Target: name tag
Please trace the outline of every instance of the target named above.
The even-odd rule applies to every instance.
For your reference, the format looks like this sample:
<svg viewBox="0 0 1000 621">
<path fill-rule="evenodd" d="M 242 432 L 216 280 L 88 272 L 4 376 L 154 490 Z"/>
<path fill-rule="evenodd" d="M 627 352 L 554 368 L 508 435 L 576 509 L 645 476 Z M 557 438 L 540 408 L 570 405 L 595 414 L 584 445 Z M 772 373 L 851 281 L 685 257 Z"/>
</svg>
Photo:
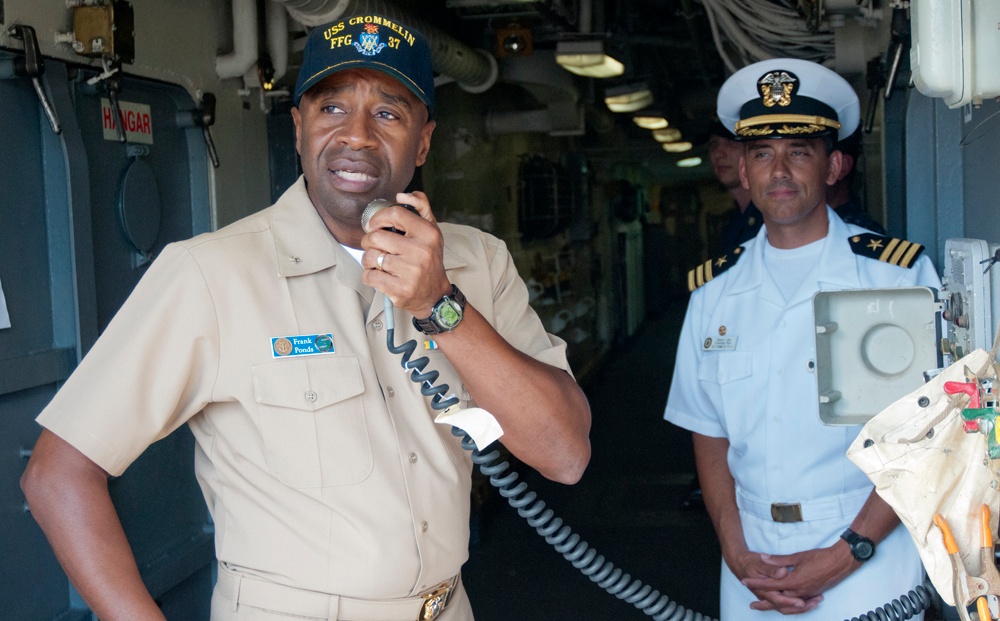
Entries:
<svg viewBox="0 0 1000 621">
<path fill-rule="evenodd" d="M 292 336 L 271 337 L 272 358 L 277 358 L 310 355 L 330 354 L 335 352 L 332 334 L 323 334 Z"/>
<path fill-rule="evenodd" d="M 738 337 L 734 336 L 719 336 L 717 337 L 707 337 L 703 343 L 703 349 L 706 351 L 732 351 L 736 349 Z"/>
</svg>

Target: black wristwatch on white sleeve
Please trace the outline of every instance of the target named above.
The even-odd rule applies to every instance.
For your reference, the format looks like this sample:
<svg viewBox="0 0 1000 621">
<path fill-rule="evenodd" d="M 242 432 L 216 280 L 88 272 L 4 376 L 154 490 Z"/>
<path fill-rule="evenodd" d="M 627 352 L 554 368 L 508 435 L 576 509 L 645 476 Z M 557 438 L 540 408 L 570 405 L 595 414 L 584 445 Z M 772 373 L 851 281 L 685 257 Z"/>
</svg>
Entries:
<svg viewBox="0 0 1000 621">
<path fill-rule="evenodd" d="M 848 528 L 839 536 L 848 543 L 852 556 L 858 561 L 863 563 L 871 559 L 874 555 L 876 546 L 872 540 L 866 537 L 860 535 Z"/>
</svg>

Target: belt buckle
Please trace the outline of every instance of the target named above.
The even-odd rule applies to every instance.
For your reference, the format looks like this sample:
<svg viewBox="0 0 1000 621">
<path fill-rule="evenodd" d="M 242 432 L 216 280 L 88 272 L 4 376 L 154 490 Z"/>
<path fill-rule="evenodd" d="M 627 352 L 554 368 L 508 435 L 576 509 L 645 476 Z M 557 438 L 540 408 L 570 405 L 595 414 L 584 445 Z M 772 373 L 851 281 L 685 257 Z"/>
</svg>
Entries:
<svg viewBox="0 0 1000 621">
<path fill-rule="evenodd" d="M 774 522 L 784 523 L 799 522 L 803 521 L 800 503 L 771 503 L 771 516 Z"/>
<path fill-rule="evenodd" d="M 422 606 L 418 621 L 433 621 L 443 612 L 447 605 L 453 587 L 450 582 L 443 582 L 429 591 L 421 595 L 425 600 Z"/>
</svg>

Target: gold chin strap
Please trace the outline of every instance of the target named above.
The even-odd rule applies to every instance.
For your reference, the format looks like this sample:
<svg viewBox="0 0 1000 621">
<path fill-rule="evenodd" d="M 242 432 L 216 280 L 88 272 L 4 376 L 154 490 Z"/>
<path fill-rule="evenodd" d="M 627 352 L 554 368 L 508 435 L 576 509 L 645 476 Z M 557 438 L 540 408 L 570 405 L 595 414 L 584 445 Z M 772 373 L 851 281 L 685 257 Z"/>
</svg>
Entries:
<svg viewBox="0 0 1000 621">
<path fill-rule="evenodd" d="M 738 121 L 735 128 L 737 132 L 744 129 L 756 126 L 777 123 L 787 123 L 810 124 L 837 129 L 841 129 L 841 123 L 835 120 L 824 117 L 798 114 L 775 114 L 771 115 L 761 115 Z"/>
</svg>

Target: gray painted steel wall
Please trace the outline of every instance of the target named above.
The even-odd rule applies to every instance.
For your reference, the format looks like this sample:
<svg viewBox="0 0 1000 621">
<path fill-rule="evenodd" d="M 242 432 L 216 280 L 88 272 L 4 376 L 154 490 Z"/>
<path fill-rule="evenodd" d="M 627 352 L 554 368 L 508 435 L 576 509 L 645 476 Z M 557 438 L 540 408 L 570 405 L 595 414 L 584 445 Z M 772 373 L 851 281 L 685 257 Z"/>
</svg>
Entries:
<svg viewBox="0 0 1000 621">
<path fill-rule="evenodd" d="M 165 244 L 209 229 L 209 183 L 204 145 L 200 129 L 178 127 L 178 115 L 195 104 L 181 87 L 132 78 L 125 79 L 122 100 L 150 106 L 154 143 L 140 149 L 104 138 L 100 92 L 85 84 L 94 71 L 72 69 L 57 61 L 46 62 L 45 84 L 64 129 L 58 137 L 50 131 L 30 82 L 20 77 L 0 81 L 0 282 L 4 290 L 12 327 L 0 331 L 0 530 L 0 617 L 15 619 L 78 619 L 87 614 L 26 507 L 18 482 L 40 429 L 34 421 L 145 272 L 145 264 L 124 233 L 122 214 L 134 210 L 143 215 L 157 201 L 161 208 L 150 251 L 154 256 Z M 207 619 L 212 580 L 213 538 L 203 497 L 193 475 L 194 439 L 186 427 L 150 447 L 121 477 L 112 480 L 109 487 L 146 584 L 171 619 Z M 151 171 L 152 181 L 123 203 L 120 189 L 124 172 L 139 161 Z M 0 64 L 11 58 L 0 51 Z"/>
</svg>

